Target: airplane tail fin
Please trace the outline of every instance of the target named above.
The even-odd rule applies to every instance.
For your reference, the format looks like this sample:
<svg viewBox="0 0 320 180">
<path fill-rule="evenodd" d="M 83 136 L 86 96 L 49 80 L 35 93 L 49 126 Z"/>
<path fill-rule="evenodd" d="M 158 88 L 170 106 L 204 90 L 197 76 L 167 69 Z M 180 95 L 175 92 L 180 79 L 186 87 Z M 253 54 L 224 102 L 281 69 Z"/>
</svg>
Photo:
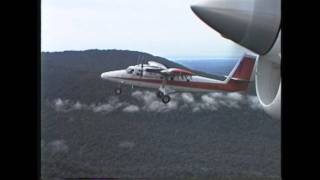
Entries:
<svg viewBox="0 0 320 180">
<path fill-rule="evenodd" d="M 240 61 L 240 63 L 236 69 L 233 75 L 232 74 L 232 79 L 235 80 L 250 81 L 251 76 L 253 71 L 256 59 L 256 57 L 251 55 L 245 54 Z"/>
<path fill-rule="evenodd" d="M 249 55 L 250 54 L 245 54 L 238 62 L 229 75 L 225 80 L 227 84 L 230 84 L 232 91 L 241 91 L 246 90 L 248 86 L 254 69 L 257 56 Z"/>
</svg>

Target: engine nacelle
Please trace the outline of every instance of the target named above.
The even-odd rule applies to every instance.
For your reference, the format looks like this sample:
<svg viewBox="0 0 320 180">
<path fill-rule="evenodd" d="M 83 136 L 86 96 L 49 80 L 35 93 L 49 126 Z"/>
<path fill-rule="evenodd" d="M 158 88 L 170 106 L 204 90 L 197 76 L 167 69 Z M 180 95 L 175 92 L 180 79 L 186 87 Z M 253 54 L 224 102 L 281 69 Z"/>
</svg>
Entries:
<svg viewBox="0 0 320 180">
<path fill-rule="evenodd" d="M 261 104 L 265 110 L 268 114 L 275 118 L 280 119 L 281 115 L 281 57 L 280 49 L 281 41 L 281 35 L 280 33 L 276 42 L 269 53 L 265 55 L 260 56 L 257 63 L 256 70 L 255 78 L 256 92 L 259 100 Z"/>
<path fill-rule="evenodd" d="M 203 21 L 218 32 L 224 37 L 231 40 L 240 45 L 260 55 L 256 69 L 256 74 L 255 78 L 257 95 L 266 112 L 275 118 L 279 119 L 281 115 L 281 73 L 280 69 L 281 61 L 281 35 L 280 31 L 281 15 L 281 0 L 208 0 L 191 6 L 192 11 Z"/>
</svg>

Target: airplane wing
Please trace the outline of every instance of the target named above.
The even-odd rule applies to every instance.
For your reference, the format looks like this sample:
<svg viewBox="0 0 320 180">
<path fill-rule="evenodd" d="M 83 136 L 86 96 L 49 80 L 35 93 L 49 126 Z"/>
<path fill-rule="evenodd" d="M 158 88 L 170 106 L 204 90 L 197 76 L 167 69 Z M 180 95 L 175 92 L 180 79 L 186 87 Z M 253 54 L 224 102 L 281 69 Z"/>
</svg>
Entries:
<svg viewBox="0 0 320 180">
<path fill-rule="evenodd" d="M 157 67 L 161 69 L 166 69 L 168 68 L 164 65 L 160 63 L 153 61 L 148 61 L 148 64 L 151 66 Z"/>
<path fill-rule="evenodd" d="M 184 69 L 176 68 L 170 68 L 168 69 L 162 70 L 161 73 L 165 75 L 176 76 L 190 76 L 194 74 L 190 71 Z"/>
</svg>

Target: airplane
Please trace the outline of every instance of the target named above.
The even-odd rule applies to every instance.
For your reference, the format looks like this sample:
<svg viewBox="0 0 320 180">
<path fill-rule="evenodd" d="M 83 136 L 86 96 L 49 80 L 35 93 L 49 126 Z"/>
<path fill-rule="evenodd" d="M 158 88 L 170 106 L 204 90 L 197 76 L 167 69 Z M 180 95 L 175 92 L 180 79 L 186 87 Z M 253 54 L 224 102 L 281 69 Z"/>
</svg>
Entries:
<svg viewBox="0 0 320 180">
<path fill-rule="evenodd" d="M 256 56 L 245 54 L 237 63 L 226 78 L 223 80 L 214 79 L 199 75 L 189 70 L 178 68 L 169 68 L 162 64 L 154 61 L 148 61 L 146 65 L 142 63 L 136 65 L 130 66 L 126 69 L 105 72 L 101 74 L 101 79 L 119 83 L 121 86 L 115 89 L 115 94 L 119 96 L 122 92 L 121 85 L 124 84 L 134 86 L 158 89 L 157 93 L 157 97 L 161 99 L 164 104 L 169 103 L 171 99 L 169 95 L 178 91 L 189 92 L 201 92 L 224 91 L 231 92 L 242 91 L 246 91 L 256 62 Z"/>
</svg>

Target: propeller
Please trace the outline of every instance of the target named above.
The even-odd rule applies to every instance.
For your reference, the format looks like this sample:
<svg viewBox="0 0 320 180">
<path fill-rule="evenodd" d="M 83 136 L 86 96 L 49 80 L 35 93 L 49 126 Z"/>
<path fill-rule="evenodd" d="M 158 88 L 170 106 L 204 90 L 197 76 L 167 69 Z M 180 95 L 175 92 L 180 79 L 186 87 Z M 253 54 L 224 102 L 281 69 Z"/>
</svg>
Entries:
<svg viewBox="0 0 320 180">
<path fill-rule="evenodd" d="M 137 59 L 137 63 L 135 64 L 139 65 L 140 63 L 140 70 L 139 68 L 140 72 L 139 74 L 141 78 L 143 75 L 143 57 L 144 59 L 143 55 L 141 58 L 140 54 Z"/>
<path fill-rule="evenodd" d="M 142 77 L 143 77 L 144 69 L 143 71 L 144 61 L 142 61 L 146 58 L 143 56 L 142 56 L 140 68 L 141 66 L 141 68 L 140 72 L 141 70 L 140 75 Z"/>
<path fill-rule="evenodd" d="M 137 66 L 138 65 L 141 58 L 141 56 L 139 54 L 136 62 Z"/>
</svg>

